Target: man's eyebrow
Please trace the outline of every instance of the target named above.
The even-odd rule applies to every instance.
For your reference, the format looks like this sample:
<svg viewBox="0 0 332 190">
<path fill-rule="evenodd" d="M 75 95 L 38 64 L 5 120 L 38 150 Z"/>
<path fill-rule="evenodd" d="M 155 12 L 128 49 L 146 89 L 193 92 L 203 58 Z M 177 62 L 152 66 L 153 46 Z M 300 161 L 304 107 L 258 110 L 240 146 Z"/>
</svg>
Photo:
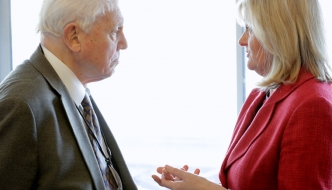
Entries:
<svg viewBox="0 0 332 190">
<path fill-rule="evenodd" d="M 118 22 L 118 26 L 119 25 L 123 26 L 124 22 L 124 18 L 122 17 L 121 17 Z"/>
</svg>

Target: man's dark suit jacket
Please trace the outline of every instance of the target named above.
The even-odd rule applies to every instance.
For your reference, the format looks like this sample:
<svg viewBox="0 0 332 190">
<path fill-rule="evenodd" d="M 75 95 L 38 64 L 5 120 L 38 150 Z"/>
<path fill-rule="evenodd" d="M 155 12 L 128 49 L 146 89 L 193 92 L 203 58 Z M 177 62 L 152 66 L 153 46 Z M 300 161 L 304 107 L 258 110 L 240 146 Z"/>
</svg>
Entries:
<svg viewBox="0 0 332 190">
<path fill-rule="evenodd" d="M 81 117 L 65 86 L 43 54 L 41 47 L 38 47 L 29 60 L 26 61 L 9 74 L 5 80 L 0 84 L 0 189 L 104 189 L 104 185 L 98 164 Z M 137 189 L 130 174 L 119 148 L 109 128 L 95 103 L 92 98 L 92 103 L 113 155 L 112 161 L 121 178 L 125 190 L 133 190 Z"/>
</svg>

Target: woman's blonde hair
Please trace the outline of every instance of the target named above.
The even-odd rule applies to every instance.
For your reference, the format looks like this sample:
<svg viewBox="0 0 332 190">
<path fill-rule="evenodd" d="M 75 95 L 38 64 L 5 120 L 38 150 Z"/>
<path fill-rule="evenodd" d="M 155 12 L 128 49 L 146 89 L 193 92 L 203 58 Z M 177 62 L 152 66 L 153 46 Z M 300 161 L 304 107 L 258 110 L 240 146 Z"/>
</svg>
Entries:
<svg viewBox="0 0 332 190">
<path fill-rule="evenodd" d="M 249 26 L 253 33 L 269 56 L 268 65 L 269 70 L 258 85 L 260 86 L 262 90 L 267 90 L 278 86 L 283 83 L 292 83 L 296 81 L 300 71 L 303 66 L 311 72 L 319 81 L 328 82 L 332 82 L 326 50 L 323 22 L 320 6 L 318 0 L 239 0 L 237 4 L 238 12 L 238 23 L 243 26 L 245 25 Z"/>
</svg>

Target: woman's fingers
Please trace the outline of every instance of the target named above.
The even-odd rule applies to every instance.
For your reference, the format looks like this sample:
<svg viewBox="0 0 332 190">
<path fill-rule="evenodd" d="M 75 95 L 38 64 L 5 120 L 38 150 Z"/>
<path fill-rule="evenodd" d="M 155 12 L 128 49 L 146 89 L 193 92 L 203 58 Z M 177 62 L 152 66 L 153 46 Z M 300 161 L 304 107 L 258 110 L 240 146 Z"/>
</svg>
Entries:
<svg viewBox="0 0 332 190">
<path fill-rule="evenodd" d="M 188 165 L 184 165 L 181 169 L 181 170 L 188 171 L 189 168 Z"/>
<path fill-rule="evenodd" d="M 164 168 L 162 173 L 162 177 L 163 175 L 165 179 L 168 180 L 173 181 L 177 179 Z"/>
<path fill-rule="evenodd" d="M 185 165 L 181 168 L 180 169 L 174 168 L 168 165 L 164 166 L 166 167 L 159 167 L 158 166 L 157 171 L 160 175 L 161 173 L 161 177 L 160 177 L 156 175 L 152 175 L 153 180 L 161 186 L 168 187 L 174 186 L 176 182 L 185 182 L 183 181 L 186 177 L 186 176 L 190 177 L 192 174 L 187 172 L 189 168 L 188 165 Z M 193 174 L 197 175 L 201 174 L 200 173 L 200 169 L 195 169 L 193 173 Z"/>
<path fill-rule="evenodd" d="M 165 170 L 173 176 L 175 176 L 181 179 L 185 179 L 184 176 L 185 178 L 185 174 L 188 172 L 175 168 L 174 168 L 168 165 L 166 165 L 165 168 Z"/>
<path fill-rule="evenodd" d="M 152 175 L 153 180 L 160 185 L 161 185 L 161 179 L 156 175 Z"/>
<path fill-rule="evenodd" d="M 158 173 L 161 174 L 162 174 L 162 172 L 164 168 L 165 167 L 158 167 L 157 170 Z"/>
<path fill-rule="evenodd" d="M 196 168 L 194 172 L 194 174 L 199 175 L 200 173 L 200 169 Z"/>
</svg>

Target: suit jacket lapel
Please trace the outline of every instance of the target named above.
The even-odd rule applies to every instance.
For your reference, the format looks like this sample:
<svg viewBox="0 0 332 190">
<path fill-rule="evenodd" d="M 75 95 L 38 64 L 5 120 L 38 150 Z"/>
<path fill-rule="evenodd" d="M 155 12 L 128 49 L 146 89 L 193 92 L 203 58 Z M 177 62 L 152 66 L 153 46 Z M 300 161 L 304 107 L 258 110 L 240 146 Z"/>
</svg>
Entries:
<svg viewBox="0 0 332 190">
<path fill-rule="evenodd" d="M 77 142 L 84 158 L 86 162 L 88 168 L 91 174 L 91 176 L 94 182 L 97 189 L 104 189 L 104 184 L 96 158 L 94 153 L 88 136 L 81 118 L 81 115 L 79 114 L 75 104 L 71 99 L 71 98 L 67 92 L 65 95 L 61 96 L 61 99 L 67 114 L 69 121 L 71 124 L 73 132 L 77 140 Z"/>
<path fill-rule="evenodd" d="M 101 128 L 105 136 L 107 142 L 111 150 L 112 156 L 112 162 L 120 177 L 122 182 L 123 188 L 124 189 L 137 189 L 129 171 L 129 170 L 125 162 L 119 147 L 113 135 L 101 113 L 93 98 L 90 95 L 90 99 L 93 107 L 98 119 Z"/>
<path fill-rule="evenodd" d="M 69 121 L 71 125 L 73 132 L 86 163 L 89 170 L 92 178 L 97 189 L 104 189 L 104 184 L 101 177 L 99 167 L 97 162 L 92 148 L 88 137 L 83 124 L 80 114 L 79 114 L 75 104 L 72 100 L 66 88 L 58 76 L 53 68 L 47 60 L 43 54 L 41 46 L 39 46 L 30 59 L 35 68 L 37 69 L 54 90 L 60 96 Z"/>
</svg>

